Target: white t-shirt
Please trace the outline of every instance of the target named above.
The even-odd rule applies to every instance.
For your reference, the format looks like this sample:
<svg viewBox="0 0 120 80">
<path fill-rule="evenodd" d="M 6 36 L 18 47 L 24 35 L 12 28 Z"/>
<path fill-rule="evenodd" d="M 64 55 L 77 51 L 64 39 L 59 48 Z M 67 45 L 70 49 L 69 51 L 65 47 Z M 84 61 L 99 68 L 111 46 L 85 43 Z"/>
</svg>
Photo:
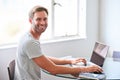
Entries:
<svg viewBox="0 0 120 80">
<path fill-rule="evenodd" d="M 41 80 L 40 67 L 34 62 L 33 62 L 32 58 L 39 57 L 43 55 L 41 51 L 40 44 L 40 42 L 39 41 L 34 39 L 30 33 L 29 32 L 27 33 L 21 38 L 17 51 L 16 62 L 15 71 L 15 75 L 14 80 Z"/>
</svg>

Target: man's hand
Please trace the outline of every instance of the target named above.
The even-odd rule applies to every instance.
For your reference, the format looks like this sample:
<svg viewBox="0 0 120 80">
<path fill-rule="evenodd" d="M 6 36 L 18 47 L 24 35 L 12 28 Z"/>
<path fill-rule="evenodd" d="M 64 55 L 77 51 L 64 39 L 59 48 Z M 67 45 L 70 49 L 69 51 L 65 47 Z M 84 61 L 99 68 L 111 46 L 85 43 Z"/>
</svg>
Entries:
<svg viewBox="0 0 120 80">
<path fill-rule="evenodd" d="M 71 60 L 71 64 L 75 64 L 80 62 L 84 62 L 82 63 L 86 64 L 86 59 L 84 58 L 79 58 Z"/>
<path fill-rule="evenodd" d="M 103 71 L 104 70 L 100 67 L 96 65 L 90 65 L 92 66 L 87 66 L 87 72 L 98 72 L 98 73 Z"/>
</svg>

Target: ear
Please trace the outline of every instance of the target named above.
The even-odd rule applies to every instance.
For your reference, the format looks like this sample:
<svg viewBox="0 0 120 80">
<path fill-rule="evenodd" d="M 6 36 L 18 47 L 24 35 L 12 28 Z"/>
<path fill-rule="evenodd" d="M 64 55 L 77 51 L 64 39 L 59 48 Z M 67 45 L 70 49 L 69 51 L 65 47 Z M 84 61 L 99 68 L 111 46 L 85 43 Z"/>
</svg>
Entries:
<svg viewBox="0 0 120 80">
<path fill-rule="evenodd" d="M 29 21 L 32 25 L 32 20 L 33 19 L 29 18 Z"/>
</svg>

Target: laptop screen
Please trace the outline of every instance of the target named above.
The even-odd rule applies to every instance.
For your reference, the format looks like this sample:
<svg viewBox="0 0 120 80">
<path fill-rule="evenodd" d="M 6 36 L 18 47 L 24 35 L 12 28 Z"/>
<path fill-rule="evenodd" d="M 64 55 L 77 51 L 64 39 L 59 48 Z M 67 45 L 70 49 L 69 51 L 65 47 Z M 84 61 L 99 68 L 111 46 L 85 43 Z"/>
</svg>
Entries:
<svg viewBox="0 0 120 80">
<path fill-rule="evenodd" d="M 94 47 L 92 55 L 90 61 L 102 67 L 105 60 L 106 56 L 108 52 L 109 46 L 106 45 L 98 42 L 96 42 Z"/>
</svg>

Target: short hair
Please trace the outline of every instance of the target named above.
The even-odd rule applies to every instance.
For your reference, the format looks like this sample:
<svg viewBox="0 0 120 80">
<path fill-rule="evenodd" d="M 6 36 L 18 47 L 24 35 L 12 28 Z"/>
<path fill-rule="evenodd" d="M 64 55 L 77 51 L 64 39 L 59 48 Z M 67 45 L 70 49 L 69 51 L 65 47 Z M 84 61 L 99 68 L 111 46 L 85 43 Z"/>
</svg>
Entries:
<svg viewBox="0 0 120 80">
<path fill-rule="evenodd" d="M 35 6 L 30 10 L 29 14 L 29 18 L 33 18 L 35 13 L 38 12 L 45 11 L 47 14 L 48 16 L 48 11 L 45 7 L 39 6 Z"/>
</svg>

